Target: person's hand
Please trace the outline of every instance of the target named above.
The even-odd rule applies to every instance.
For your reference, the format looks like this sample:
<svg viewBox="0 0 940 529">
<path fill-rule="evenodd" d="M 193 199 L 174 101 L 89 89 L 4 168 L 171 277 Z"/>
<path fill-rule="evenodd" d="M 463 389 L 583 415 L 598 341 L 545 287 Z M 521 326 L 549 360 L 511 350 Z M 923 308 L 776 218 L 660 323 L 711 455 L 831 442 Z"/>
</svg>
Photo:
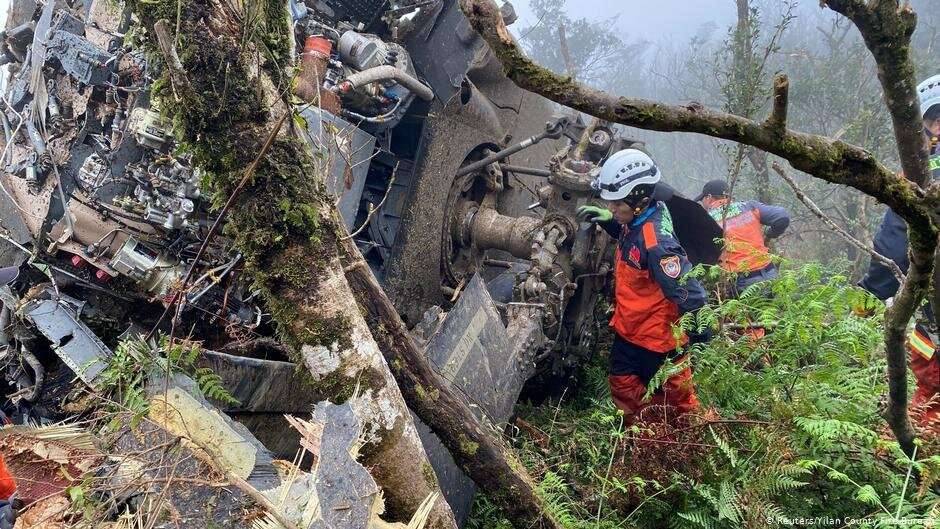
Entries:
<svg viewBox="0 0 940 529">
<path fill-rule="evenodd" d="M 605 208 L 585 205 L 578 208 L 576 217 L 577 216 L 578 220 L 585 222 L 597 223 L 608 222 L 613 219 L 613 215 L 611 211 Z"/>
<path fill-rule="evenodd" d="M 14 527 L 17 516 L 17 512 L 14 508 L 12 502 L 3 500 L 0 500 L 0 529 L 13 529 Z"/>
</svg>

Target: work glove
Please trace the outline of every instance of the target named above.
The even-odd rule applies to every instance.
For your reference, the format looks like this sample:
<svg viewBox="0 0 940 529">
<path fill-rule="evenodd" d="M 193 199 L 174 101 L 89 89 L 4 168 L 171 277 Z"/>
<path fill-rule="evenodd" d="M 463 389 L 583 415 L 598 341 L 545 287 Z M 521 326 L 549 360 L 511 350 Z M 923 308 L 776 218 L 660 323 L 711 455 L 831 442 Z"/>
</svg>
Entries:
<svg viewBox="0 0 940 529">
<path fill-rule="evenodd" d="M 613 219 L 613 215 L 611 211 L 605 208 L 585 205 L 578 208 L 576 216 L 579 221 L 595 223 L 605 223 L 610 221 Z"/>
<path fill-rule="evenodd" d="M 13 529 L 17 516 L 17 512 L 14 508 L 12 502 L 4 500 L 0 500 L 0 529 Z"/>
</svg>

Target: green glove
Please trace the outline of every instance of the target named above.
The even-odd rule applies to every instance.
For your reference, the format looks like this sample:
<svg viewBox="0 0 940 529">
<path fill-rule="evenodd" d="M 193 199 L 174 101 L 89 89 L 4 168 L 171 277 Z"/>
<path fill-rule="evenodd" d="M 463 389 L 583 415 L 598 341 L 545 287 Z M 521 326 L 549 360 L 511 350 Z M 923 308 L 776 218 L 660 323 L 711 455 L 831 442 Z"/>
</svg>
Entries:
<svg viewBox="0 0 940 529">
<path fill-rule="evenodd" d="M 581 221 L 596 223 L 602 223 L 611 221 L 613 218 L 612 212 L 608 209 L 595 206 L 589 206 L 585 205 L 578 208 L 576 217 Z"/>
</svg>

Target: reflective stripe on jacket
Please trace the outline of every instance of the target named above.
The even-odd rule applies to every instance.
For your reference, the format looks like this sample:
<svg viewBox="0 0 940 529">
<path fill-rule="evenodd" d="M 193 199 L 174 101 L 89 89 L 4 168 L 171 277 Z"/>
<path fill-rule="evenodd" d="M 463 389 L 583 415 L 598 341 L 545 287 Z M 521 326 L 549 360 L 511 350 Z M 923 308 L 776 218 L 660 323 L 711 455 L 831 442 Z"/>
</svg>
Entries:
<svg viewBox="0 0 940 529">
<path fill-rule="evenodd" d="M 721 267 L 727 271 L 736 273 L 751 272 L 762 269 L 771 263 L 769 251 L 764 241 L 763 225 L 771 226 L 768 238 L 781 235 L 789 224 L 789 215 L 783 207 L 767 205 L 756 201 L 732 202 L 727 199 L 718 202 L 716 206 L 709 210 L 709 214 L 723 227 L 725 235 L 725 248 L 720 260 Z"/>
</svg>

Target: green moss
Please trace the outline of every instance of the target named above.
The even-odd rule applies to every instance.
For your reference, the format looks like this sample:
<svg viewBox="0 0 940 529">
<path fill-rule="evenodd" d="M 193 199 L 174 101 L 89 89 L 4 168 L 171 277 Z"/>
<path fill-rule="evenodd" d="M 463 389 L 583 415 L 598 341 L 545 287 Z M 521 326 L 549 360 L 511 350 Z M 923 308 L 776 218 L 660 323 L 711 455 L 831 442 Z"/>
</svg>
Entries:
<svg viewBox="0 0 940 529">
<path fill-rule="evenodd" d="M 418 384 L 415 389 L 417 396 L 422 400 L 426 400 L 434 402 L 439 398 L 440 394 L 436 388 L 432 388 L 430 391 L 424 388 L 422 385 Z"/>
<path fill-rule="evenodd" d="M 435 473 L 433 468 L 427 461 L 422 464 L 422 474 L 424 478 L 426 484 L 429 489 L 436 489 L 438 486 L 438 481 Z"/>
<path fill-rule="evenodd" d="M 463 434 L 461 433 L 459 437 L 459 443 L 460 451 L 465 455 L 469 457 L 474 457 L 479 449 L 479 444 L 472 441 Z"/>
<path fill-rule="evenodd" d="M 264 6 L 264 26 L 260 37 L 269 54 L 266 63 L 266 68 L 272 75 L 276 81 L 281 81 L 283 70 L 291 61 L 293 53 L 290 36 L 292 31 L 286 2 L 281 0 L 266 0 Z"/>
<path fill-rule="evenodd" d="M 329 347 L 336 343 L 340 349 L 346 349 L 352 347 L 352 343 L 350 337 L 351 326 L 348 320 L 343 316 L 337 316 L 333 317 L 317 319 L 311 322 L 305 322 L 303 328 L 296 332 L 296 338 L 301 344 L 312 345 L 323 345 Z"/>
</svg>

